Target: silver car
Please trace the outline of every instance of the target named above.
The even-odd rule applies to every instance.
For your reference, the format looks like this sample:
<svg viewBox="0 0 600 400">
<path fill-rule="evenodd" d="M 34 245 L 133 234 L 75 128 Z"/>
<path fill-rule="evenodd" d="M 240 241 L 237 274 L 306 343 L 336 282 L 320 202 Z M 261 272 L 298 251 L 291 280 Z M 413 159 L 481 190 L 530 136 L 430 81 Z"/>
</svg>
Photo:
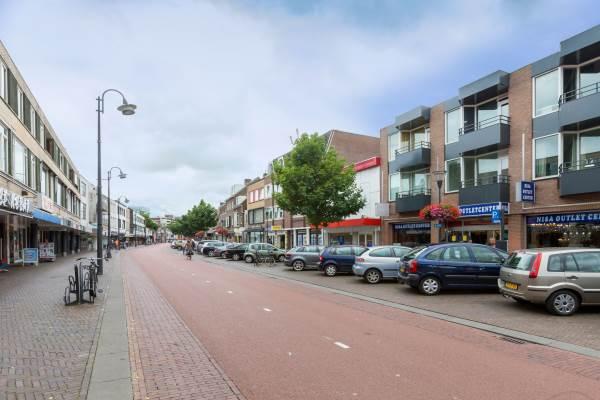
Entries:
<svg viewBox="0 0 600 400">
<path fill-rule="evenodd" d="M 549 312 L 556 315 L 565 316 L 574 314 L 581 304 L 600 304 L 600 249 L 586 248 L 553 248 L 551 249 L 535 249 L 521 250 L 512 254 L 501 269 L 498 284 L 501 293 L 518 301 L 544 304 Z"/>
<path fill-rule="evenodd" d="M 370 249 L 355 258 L 355 262 L 352 268 L 354 274 L 364 278 L 368 283 L 375 284 L 379 283 L 383 279 L 397 279 L 401 260 L 403 256 L 409 252 L 412 248 L 401 246 L 378 246 Z"/>
<path fill-rule="evenodd" d="M 308 267 L 314 268 L 318 267 L 320 255 L 324 248 L 323 246 L 310 245 L 312 246 L 302 246 L 293 248 L 285 253 L 285 260 L 284 264 L 291 267 L 295 271 L 301 271 Z"/>
</svg>

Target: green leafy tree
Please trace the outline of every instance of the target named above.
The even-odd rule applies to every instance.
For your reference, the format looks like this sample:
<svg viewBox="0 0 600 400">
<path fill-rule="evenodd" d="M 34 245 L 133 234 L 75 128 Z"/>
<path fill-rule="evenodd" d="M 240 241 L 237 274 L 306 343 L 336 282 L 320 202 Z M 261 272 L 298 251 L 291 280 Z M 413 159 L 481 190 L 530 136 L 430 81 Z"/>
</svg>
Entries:
<svg viewBox="0 0 600 400">
<path fill-rule="evenodd" d="M 293 214 L 304 215 L 310 224 L 317 226 L 325 226 L 329 223 L 339 221 L 350 215 L 357 213 L 365 204 L 361 189 L 355 184 L 355 171 L 332 149 L 327 149 L 326 138 L 315 133 L 311 135 L 304 133 L 295 141 L 293 150 L 284 157 L 283 163 L 275 163 L 272 179 L 274 183 L 280 186 L 281 191 L 274 194 L 274 199 L 279 207 Z"/>
<path fill-rule="evenodd" d="M 187 213 L 180 217 L 175 219 L 169 226 L 169 228 L 173 233 L 188 236 L 194 236 L 196 232 L 206 230 L 216 225 L 218 217 L 217 216 L 217 209 L 202 199 L 199 204 L 192 207 Z"/>
</svg>

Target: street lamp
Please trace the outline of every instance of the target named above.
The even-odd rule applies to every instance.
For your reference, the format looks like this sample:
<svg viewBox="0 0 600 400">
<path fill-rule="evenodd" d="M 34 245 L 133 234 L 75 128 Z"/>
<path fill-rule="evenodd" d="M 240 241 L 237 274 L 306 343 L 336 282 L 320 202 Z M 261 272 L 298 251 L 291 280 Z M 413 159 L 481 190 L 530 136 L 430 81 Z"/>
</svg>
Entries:
<svg viewBox="0 0 600 400">
<path fill-rule="evenodd" d="M 118 177 L 121 179 L 125 179 L 127 176 L 118 166 L 114 166 L 107 171 L 108 198 L 108 233 L 107 254 L 107 258 L 112 258 L 111 249 L 111 238 L 112 234 L 111 227 L 111 209 L 110 188 L 110 182 L 112 175 L 112 169 L 118 169 L 119 173 Z M 118 234 L 117 237 L 118 239 Z"/>
<path fill-rule="evenodd" d="M 115 89 L 106 89 L 97 99 L 97 141 L 98 145 L 97 176 L 97 226 L 97 248 L 98 270 L 99 275 L 103 275 L 103 234 L 101 220 L 102 222 L 102 184 L 101 149 L 101 116 L 104 112 L 104 96 L 109 92 L 114 92 L 119 94 L 122 99 L 122 105 L 116 108 L 124 115 L 128 116 L 134 114 L 137 107 L 134 104 L 128 103 L 124 95 L 119 91 Z M 110 209 L 110 197 L 108 203 Z"/>
<path fill-rule="evenodd" d="M 441 204 L 441 200 L 442 188 L 446 171 L 444 170 L 439 170 L 435 171 L 432 171 L 431 174 L 434 178 L 436 182 L 438 191 L 438 204 Z M 442 231 L 441 225 L 438 220 L 438 242 L 442 242 L 441 233 L 441 229 Z"/>
</svg>

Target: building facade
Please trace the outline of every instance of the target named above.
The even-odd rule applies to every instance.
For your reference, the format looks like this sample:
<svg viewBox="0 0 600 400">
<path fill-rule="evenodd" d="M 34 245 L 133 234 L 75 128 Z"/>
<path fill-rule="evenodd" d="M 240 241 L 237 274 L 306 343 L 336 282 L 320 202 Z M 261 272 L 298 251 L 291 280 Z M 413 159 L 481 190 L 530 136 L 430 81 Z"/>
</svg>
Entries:
<svg viewBox="0 0 600 400">
<path fill-rule="evenodd" d="M 400 243 L 410 245 L 440 240 L 496 244 L 502 247 L 505 240 L 509 250 L 528 247 L 567 246 L 600 246 L 600 25 L 561 42 L 559 51 L 513 72 L 498 71 L 458 88 L 458 95 L 431 107 L 420 106 L 397 116 L 393 124 L 381 129 L 382 183 L 382 230 L 384 243 Z M 418 211 L 424 206 L 438 202 L 455 205 L 461 210 L 461 218 L 442 227 L 419 220 Z M 492 221 L 492 214 L 503 213 L 504 232 L 500 232 L 501 225 Z"/>
</svg>

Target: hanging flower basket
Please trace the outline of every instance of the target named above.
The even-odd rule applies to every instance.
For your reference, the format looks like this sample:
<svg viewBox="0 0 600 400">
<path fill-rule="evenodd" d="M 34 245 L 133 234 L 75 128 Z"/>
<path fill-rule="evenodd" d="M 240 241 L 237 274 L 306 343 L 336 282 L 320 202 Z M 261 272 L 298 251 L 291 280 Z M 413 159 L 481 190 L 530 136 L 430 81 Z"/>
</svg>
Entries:
<svg viewBox="0 0 600 400">
<path fill-rule="evenodd" d="M 219 235 L 224 236 L 228 235 L 229 231 L 226 228 L 219 226 L 215 229 L 215 232 Z"/>
<path fill-rule="evenodd" d="M 455 206 L 447 204 L 432 204 L 427 206 L 420 210 L 419 214 L 419 218 L 426 221 L 432 221 L 437 220 L 444 223 L 454 221 L 460 216 L 460 210 Z"/>
</svg>

